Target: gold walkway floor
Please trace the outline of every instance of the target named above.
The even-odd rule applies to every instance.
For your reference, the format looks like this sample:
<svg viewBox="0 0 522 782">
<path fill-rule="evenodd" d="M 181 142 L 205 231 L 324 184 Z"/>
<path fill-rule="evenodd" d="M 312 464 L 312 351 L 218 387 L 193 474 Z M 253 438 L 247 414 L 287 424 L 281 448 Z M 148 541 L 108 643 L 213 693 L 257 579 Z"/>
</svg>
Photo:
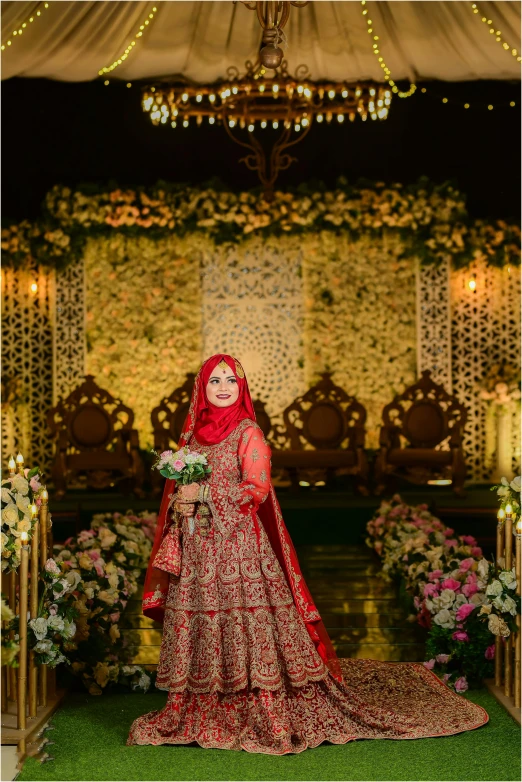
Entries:
<svg viewBox="0 0 522 782">
<path fill-rule="evenodd" d="M 337 652 L 340 657 L 365 658 L 393 661 L 422 661 L 424 657 L 423 630 L 407 621 L 406 614 L 399 604 L 396 587 L 383 581 L 377 576 L 381 566 L 372 551 L 364 546 L 332 545 L 306 545 L 297 548 L 299 560 L 308 585 Z M 162 632 L 156 623 L 141 614 L 141 594 L 137 594 L 130 603 L 121 627 L 129 642 L 138 646 L 134 662 L 153 668 L 157 665 Z"/>
</svg>

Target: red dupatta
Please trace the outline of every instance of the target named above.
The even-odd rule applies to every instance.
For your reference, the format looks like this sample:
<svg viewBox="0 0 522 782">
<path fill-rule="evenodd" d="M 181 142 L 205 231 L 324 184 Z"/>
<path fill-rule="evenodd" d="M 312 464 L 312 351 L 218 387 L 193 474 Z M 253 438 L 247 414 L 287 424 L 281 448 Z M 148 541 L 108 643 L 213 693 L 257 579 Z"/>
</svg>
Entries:
<svg viewBox="0 0 522 782">
<path fill-rule="evenodd" d="M 192 434 L 196 433 L 198 441 L 204 444 L 218 444 L 244 419 L 256 420 L 252 401 L 244 371 L 237 359 L 225 354 L 218 354 L 205 361 L 196 377 L 189 410 L 180 440 L 179 447 L 187 444 Z M 258 508 L 257 512 L 291 590 L 296 608 L 304 622 L 318 652 L 335 678 L 342 682 L 342 675 L 338 659 L 325 627 L 302 575 L 296 553 L 284 521 L 274 489 L 272 484 L 268 497 Z M 152 562 L 171 523 L 169 507 L 175 487 L 175 480 L 166 480 L 153 547 L 145 579 L 143 610 L 145 615 L 159 622 L 163 622 L 170 575 L 153 567 Z M 212 371 L 221 361 L 225 361 L 235 374 L 239 389 L 238 400 L 226 408 L 217 408 L 208 401 L 205 390 Z"/>
</svg>

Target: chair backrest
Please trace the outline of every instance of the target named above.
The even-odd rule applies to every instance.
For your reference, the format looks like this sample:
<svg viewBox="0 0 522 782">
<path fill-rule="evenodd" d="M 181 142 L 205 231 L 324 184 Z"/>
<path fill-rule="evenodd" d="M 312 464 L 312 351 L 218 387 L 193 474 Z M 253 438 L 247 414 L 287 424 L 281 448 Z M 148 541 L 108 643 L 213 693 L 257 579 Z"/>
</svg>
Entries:
<svg viewBox="0 0 522 782">
<path fill-rule="evenodd" d="M 340 387 L 334 384 L 329 372 L 321 374 L 321 380 L 304 394 L 293 401 L 283 412 L 284 428 L 278 428 L 278 447 L 302 450 L 307 448 L 332 449 L 352 447 L 364 437 L 364 427 L 366 419 L 366 410 L 355 398 L 350 396 Z"/>
<path fill-rule="evenodd" d="M 260 399 L 258 398 L 253 401 L 253 405 L 256 416 L 256 421 L 267 440 L 270 438 L 272 427 L 272 423 L 269 415 L 265 408 L 265 403 Z"/>
<path fill-rule="evenodd" d="M 196 375 L 193 373 L 187 373 L 183 384 L 174 390 L 168 397 L 164 397 L 156 408 L 151 412 L 151 421 L 153 429 L 155 443 L 160 447 L 167 446 L 167 441 L 172 440 L 177 446 L 189 410 L 191 397 Z"/>
<path fill-rule="evenodd" d="M 419 381 L 408 388 L 383 409 L 382 419 L 385 426 L 393 426 L 414 448 L 434 448 L 441 445 L 450 435 L 454 442 L 461 439 L 463 430 L 467 419 L 467 409 L 455 397 L 447 392 L 443 386 L 432 381 L 430 370 L 424 370 Z"/>
<path fill-rule="evenodd" d="M 49 410 L 47 416 L 48 425 L 55 439 L 73 451 L 84 451 L 109 450 L 114 446 L 121 448 L 122 440 L 132 432 L 134 417 L 132 410 L 108 392 L 97 385 L 92 375 L 87 375 L 82 383 L 64 400 L 60 398 L 57 405 Z"/>
</svg>

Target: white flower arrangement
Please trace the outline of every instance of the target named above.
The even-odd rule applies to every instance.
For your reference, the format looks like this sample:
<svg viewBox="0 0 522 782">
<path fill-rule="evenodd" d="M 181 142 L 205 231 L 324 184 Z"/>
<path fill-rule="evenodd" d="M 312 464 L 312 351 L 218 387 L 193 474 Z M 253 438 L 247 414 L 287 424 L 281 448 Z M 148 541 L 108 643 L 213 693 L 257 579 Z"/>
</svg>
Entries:
<svg viewBox="0 0 522 782">
<path fill-rule="evenodd" d="M 510 504 L 514 515 L 520 517 L 521 509 L 521 476 L 517 476 L 510 481 L 504 475 L 501 479 L 501 483 L 491 487 L 491 491 L 496 491 L 499 499 L 501 509 L 505 511 L 505 508 Z"/>
<path fill-rule="evenodd" d="M 480 397 L 488 402 L 496 408 L 507 408 L 514 402 L 519 402 L 521 398 L 520 375 L 519 369 L 515 366 L 503 364 L 495 364 L 490 369 L 482 382 L 481 386 Z"/>
<path fill-rule="evenodd" d="M 45 487 L 42 483 L 39 468 L 36 467 L 30 470 L 26 468 L 23 475 L 19 474 L 2 478 L 1 485 L 1 570 L 7 572 L 17 569 L 20 563 L 20 555 L 22 544 L 21 534 L 26 533 L 29 541 L 32 533 L 33 522 L 31 507 L 34 503 L 38 508 L 41 503 L 41 494 Z"/>
</svg>

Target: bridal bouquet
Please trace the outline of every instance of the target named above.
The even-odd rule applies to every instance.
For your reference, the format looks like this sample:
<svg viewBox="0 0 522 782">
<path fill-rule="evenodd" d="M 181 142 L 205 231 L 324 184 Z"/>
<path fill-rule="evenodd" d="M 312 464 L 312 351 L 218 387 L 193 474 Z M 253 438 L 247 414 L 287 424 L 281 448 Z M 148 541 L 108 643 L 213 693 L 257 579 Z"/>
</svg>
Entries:
<svg viewBox="0 0 522 782">
<path fill-rule="evenodd" d="M 159 455 L 154 466 L 165 477 L 173 480 L 182 485 L 200 482 L 211 473 L 211 467 L 208 463 L 205 455 L 191 450 L 186 446 L 175 452 L 168 450 Z M 174 520 L 164 537 L 153 562 L 155 568 L 179 577 L 181 570 L 181 532 L 176 514 Z M 197 515 L 199 523 L 200 533 L 205 537 L 208 533 L 208 525 L 209 508 L 201 502 Z M 194 533 L 194 518 L 190 517 L 188 521 L 190 535 Z"/>
<path fill-rule="evenodd" d="M 158 469 L 161 475 L 166 478 L 175 480 L 182 485 L 187 485 L 194 482 L 198 482 L 205 478 L 211 472 L 211 468 L 208 464 L 206 455 L 191 450 L 186 446 L 176 451 L 168 450 L 163 452 L 159 455 L 152 451 L 158 458 L 153 467 Z"/>
</svg>

